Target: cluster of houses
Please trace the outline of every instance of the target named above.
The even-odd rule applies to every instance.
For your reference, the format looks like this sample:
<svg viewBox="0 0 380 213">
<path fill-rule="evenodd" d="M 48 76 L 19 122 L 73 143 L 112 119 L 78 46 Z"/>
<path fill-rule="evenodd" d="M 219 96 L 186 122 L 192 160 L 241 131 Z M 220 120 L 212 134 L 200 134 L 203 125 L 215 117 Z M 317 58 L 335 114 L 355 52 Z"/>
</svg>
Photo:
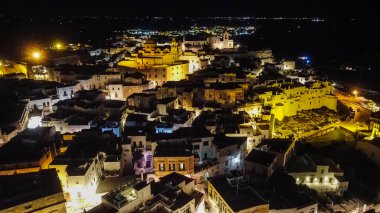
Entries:
<svg viewBox="0 0 380 213">
<path fill-rule="evenodd" d="M 231 66 L 235 57 L 255 57 L 263 64 L 274 61 L 270 51 L 259 51 L 251 53 L 239 53 L 226 31 L 221 38 L 213 36 L 202 40 L 198 39 L 160 43 L 148 38 L 123 37 L 130 44 L 136 44 L 135 48 L 127 49 L 114 68 L 98 66 L 65 64 L 48 70 L 43 80 L 19 79 L 0 79 L 1 89 L 8 95 L 7 104 L 0 104 L 2 118 L 0 125 L 0 178 L 6 183 L 15 177 L 21 183 L 25 180 L 48 176 L 51 190 L 46 189 L 37 199 L 26 202 L 16 196 L 0 202 L 0 209 L 11 213 L 16 207 L 33 210 L 40 209 L 59 212 L 67 212 L 61 206 L 63 196 L 68 203 L 93 204 L 80 207 L 93 212 L 204 212 L 205 208 L 217 212 L 318 212 L 318 205 L 311 193 L 304 189 L 305 185 L 321 194 L 332 193 L 339 196 L 349 187 L 340 166 L 328 159 L 323 159 L 313 156 L 294 156 L 295 141 L 287 138 L 283 139 L 273 138 L 274 121 L 295 115 L 298 111 L 319 108 L 324 106 L 336 111 L 336 98 L 331 94 L 332 84 L 326 81 L 312 81 L 302 84 L 293 79 L 273 80 L 258 84 L 258 71 Z M 120 178 L 121 182 L 111 181 L 114 186 L 99 193 L 99 188 L 113 178 Z M 284 70 L 294 69 L 294 64 L 284 61 L 276 65 Z M 225 50 L 210 55 L 205 49 L 205 45 L 211 45 L 211 49 Z M 206 192 L 196 186 L 208 183 Z M 125 182 L 126 177 L 134 177 L 135 181 Z M 96 51 L 90 51 L 92 55 L 102 55 Z M 57 194 L 58 198 L 50 199 L 51 194 Z M 42 203 L 38 199 L 45 199 Z"/>
</svg>

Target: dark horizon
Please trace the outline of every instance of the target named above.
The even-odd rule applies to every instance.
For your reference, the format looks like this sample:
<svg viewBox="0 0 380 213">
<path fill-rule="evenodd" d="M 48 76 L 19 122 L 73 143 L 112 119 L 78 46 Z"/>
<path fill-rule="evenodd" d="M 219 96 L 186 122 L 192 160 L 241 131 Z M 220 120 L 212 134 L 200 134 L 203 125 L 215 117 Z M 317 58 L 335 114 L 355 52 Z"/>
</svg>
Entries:
<svg viewBox="0 0 380 213">
<path fill-rule="evenodd" d="M 194 0 L 185 2 L 170 0 L 156 1 L 152 0 L 138 1 L 131 2 L 126 0 L 109 0 L 101 3 L 87 0 L 54 0 L 14 0 L 4 2 L 3 1 L 0 10 L 0 14 L 20 16 L 24 15 L 39 16 L 56 16 L 60 15 L 64 16 L 77 15 L 102 16 L 122 16 L 126 17 L 147 16 L 198 17 L 231 16 L 244 17 L 242 16 L 261 17 L 278 17 L 282 16 L 287 17 L 313 17 L 336 18 L 378 18 L 379 14 L 380 2 L 375 0 L 365 0 L 357 3 L 337 1 L 319 0 L 295 0 L 291 1 L 259 0 L 221 0 L 217 1 L 203 0 Z"/>
</svg>

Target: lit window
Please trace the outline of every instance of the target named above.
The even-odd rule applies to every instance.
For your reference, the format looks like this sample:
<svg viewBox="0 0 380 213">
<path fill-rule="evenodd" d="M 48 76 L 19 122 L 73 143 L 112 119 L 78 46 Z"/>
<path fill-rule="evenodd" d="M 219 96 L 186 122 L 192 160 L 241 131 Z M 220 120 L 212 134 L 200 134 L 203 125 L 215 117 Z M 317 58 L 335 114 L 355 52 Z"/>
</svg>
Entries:
<svg viewBox="0 0 380 213">
<path fill-rule="evenodd" d="M 183 163 L 179 163 L 179 169 L 180 171 L 184 171 L 185 169 L 185 164 Z"/>
<path fill-rule="evenodd" d="M 173 162 L 174 163 L 169 163 L 169 170 L 171 171 L 175 171 L 175 163 Z"/>
<path fill-rule="evenodd" d="M 165 167 L 164 163 L 160 163 L 159 166 L 159 171 L 165 171 Z"/>
</svg>

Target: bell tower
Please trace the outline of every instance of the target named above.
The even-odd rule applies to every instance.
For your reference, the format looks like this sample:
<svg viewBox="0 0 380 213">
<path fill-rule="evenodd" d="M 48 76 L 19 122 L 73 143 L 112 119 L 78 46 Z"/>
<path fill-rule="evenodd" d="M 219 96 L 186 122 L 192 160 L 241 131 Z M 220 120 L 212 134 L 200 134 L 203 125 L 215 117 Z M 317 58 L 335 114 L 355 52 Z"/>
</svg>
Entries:
<svg viewBox="0 0 380 213">
<path fill-rule="evenodd" d="M 224 31 L 223 34 L 223 41 L 228 41 L 229 39 L 230 34 L 226 31 Z"/>
</svg>

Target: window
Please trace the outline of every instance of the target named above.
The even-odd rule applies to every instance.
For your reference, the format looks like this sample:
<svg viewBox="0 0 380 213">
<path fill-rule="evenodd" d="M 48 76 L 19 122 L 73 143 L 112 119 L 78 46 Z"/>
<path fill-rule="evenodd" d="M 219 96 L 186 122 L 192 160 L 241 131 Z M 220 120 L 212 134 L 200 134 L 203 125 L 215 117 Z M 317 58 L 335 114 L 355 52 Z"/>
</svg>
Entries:
<svg viewBox="0 0 380 213">
<path fill-rule="evenodd" d="M 67 92 L 65 91 L 64 90 L 63 96 L 66 97 L 67 96 Z"/>
<path fill-rule="evenodd" d="M 195 150 L 200 149 L 200 146 L 198 145 L 194 145 L 193 147 Z"/>
<path fill-rule="evenodd" d="M 208 146 L 209 144 L 209 142 L 207 141 L 205 142 L 203 142 L 203 146 Z"/>
<path fill-rule="evenodd" d="M 115 91 L 114 97 L 115 95 L 115 98 L 118 98 L 118 95 Z"/>
<path fill-rule="evenodd" d="M 183 163 L 179 163 L 179 169 L 180 171 L 184 171 L 185 169 L 185 164 Z"/>
<path fill-rule="evenodd" d="M 160 163 L 159 166 L 159 171 L 165 171 L 165 164 L 164 163 Z"/>
<path fill-rule="evenodd" d="M 171 171 L 175 171 L 175 163 L 174 162 L 170 162 L 169 165 L 169 170 Z"/>
<path fill-rule="evenodd" d="M 142 141 L 139 141 L 139 146 L 142 147 L 143 146 Z"/>
<path fill-rule="evenodd" d="M 321 172 L 321 174 L 324 174 L 324 169 L 322 169 Z"/>
</svg>

